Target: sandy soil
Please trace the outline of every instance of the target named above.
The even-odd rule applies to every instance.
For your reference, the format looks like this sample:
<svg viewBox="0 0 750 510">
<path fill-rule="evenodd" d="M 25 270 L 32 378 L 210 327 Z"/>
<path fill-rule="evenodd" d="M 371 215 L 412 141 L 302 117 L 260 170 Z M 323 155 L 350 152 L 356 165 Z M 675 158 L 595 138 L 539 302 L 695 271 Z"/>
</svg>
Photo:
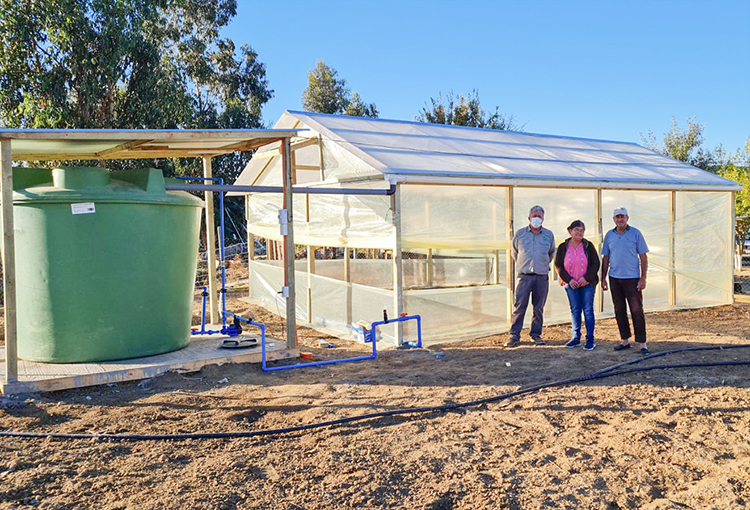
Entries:
<svg viewBox="0 0 750 510">
<path fill-rule="evenodd" d="M 334 427 L 262 438 L 209 440 L 126 442 L 3 438 L 0 447 L 0 508 L 186 509 L 193 508 L 336 509 L 340 508 L 469 509 L 591 508 L 596 509 L 730 509 L 750 506 L 750 366 L 654 370 L 548 389 L 512 399 L 448 412 L 434 412 L 368 420 Z M 6 399 L 0 413 L 0 430 L 106 433 L 177 433 L 274 429 L 387 410 L 469 401 L 543 383 L 571 378 L 638 357 L 636 351 L 612 352 L 616 331 L 613 320 L 598 323 L 599 348 L 592 352 L 564 349 L 568 326 L 545 328 L 546 346 L 503 349 L 501 336 L 423 349 L 384 351 L 377 360 L 269 373 L 254 365 L 211 366 L 193 374 L 169 374 L 154 380 L 35 395 L 18 408 Z M 750 343 L 750 305 L 741 305 L 647 315 L 652 351 L 694 346 Z M 674 354 L 645 361 L 641 365 L 750 360 L 750 348 Z M 320 333 L 301 329 L 300 344 L 321 360 L 369 350 L 362 345 L 331 339 L 336 348 L 319 348 Z M 284 326 L 276 316 L 257 311 L 275 337 Z M 234 300 L 232 310 L 248 312 L 249 306 Z"/>
</svg>

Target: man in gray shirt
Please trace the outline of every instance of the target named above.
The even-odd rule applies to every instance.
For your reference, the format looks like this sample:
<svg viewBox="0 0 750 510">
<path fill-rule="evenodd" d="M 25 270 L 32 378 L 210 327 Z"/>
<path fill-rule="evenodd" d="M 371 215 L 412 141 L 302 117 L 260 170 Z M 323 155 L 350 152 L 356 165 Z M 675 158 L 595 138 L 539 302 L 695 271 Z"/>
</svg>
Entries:
<svg viewBox="0 0 750 510">
<path fill-rule="evenodd" d="M 544 209 L 538 205 L 531 208 L 529 215 L 529 226 L 522 228 L 515 233 L 512 243 L 511 254 L 516 263 L 517 276 L 515 294 L 515 298 L 509 338 L 505 345 L 507 347 L 516 347 L 520 345 L 520 334 L 523 324 L 530 297 L 532 302 L 533 310 L 533 318 L 531 326 L 530 335 L 536 345 L 545 345 L 541 335 L 543 324 L 543 310 L 548 294 L 550 265 L 555 252 L 555 242 L 553 232 L 541 226 L 544 219 Z"/>
</svg>

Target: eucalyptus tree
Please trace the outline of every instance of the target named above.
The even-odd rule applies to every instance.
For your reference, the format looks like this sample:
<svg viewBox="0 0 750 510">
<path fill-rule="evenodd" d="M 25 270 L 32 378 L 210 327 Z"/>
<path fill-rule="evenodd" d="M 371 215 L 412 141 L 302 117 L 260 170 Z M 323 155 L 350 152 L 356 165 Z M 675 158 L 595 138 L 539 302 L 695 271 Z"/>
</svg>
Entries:
<svg viewBox="0 0 750 510">
<path fill-rule="evenodd" d="M 261 109 L 273 94 L 268 85 L 265 66 L 251 47 L 243 44 L 238 49 L 232 40 L 221 37 L 220 32 L 236 16 L 237 0 L 0 0 L 0 116 L 0 127 L 35 128 L 263 128 Z M 200 161 L 190 160 L 109 162 L 109 166 L 117 168 L 148 165 L 162 168 L 167 174 L 182 173 L 200 174 Z M 249 158 L 245 152 L 214 158 L 214 173 L 228 180 L 234 179 Z"/>
<path fill-rule="evenodd" d="M 308 71 L 308 86 L 303 93 L 302 100 L 303 109 L 307 111 L 331 114 L 342 114 L 367 117 L 378 117 L 378 112 L 375 103 L 364 103 L 357 92 L 352 93 L 347 86 L 345 79 L 338 78 L 338 72 L 326 64 L 322 60 L 318 60 L 314 69 Z"/>
<path fill-rule="evenodd" d="M 453 92 L 449 92 L 444 99 L 441 92 L 437 98 L 430 98 L 430 104 L 425 105 L 414 119 L 420 122 L 466 126 L 502 130 L 521 131 L 523 127 L 517 125 L 513 115 L 501 114 L 496 106 L 494 113 L 486 112 L 481 105 L 478 93 L 475 89 L 468 95 L 460 93 L 455 98 Z"/>
</svg>

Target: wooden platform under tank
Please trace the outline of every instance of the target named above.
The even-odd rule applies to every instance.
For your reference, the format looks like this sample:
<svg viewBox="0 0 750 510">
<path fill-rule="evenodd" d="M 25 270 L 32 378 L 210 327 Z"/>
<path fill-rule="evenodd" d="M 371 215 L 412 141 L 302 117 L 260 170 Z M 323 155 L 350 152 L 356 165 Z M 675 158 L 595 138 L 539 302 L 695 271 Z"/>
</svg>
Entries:
<svg viewBox="0 0 750 510">
<path fill-rule="evenodd" d="M 260 337 L 255 335 L 243 335 L 234 338 L 259 338 L 257 347 L 238 349 L 229 349 L 219 348 L 220 343 L 228 337 L 218 335 L 195 335 L 188 346 L 180 350 L 159 355 L 108 362 L 52 364 L 18 360 L 18 381 L 5 383 L 5 348 L 0 346 L 0 389 L 3 395 L 63 390 L 125 381 L 147 379 L 171 371 L 196 371 L 207 365 L 231 363 L 261 363 Z M 275 360 L 299 357 L 299 349 L 287 349 L 286 342 L 267 338 L 267 360 Z"/>
</svg>

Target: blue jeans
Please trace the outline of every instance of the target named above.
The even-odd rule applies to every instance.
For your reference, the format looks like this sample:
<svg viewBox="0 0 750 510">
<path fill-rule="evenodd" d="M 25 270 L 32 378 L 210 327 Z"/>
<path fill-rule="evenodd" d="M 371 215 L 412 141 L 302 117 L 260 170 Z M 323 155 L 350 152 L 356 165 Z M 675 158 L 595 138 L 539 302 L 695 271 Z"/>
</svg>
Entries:
<svg viewBox="0 0 750 510">
<path fill-rule="evenodd" d="M 572 340 L 581 340 L 581 325 L 582 327 L 581 317 L 582 311 L 585 320 L 586 328 L 586 337 L 587 341 L 594 341 L 594 335 L 595 321 L 593 303 L 594 305 L 595 286 L 590 284 L 576 289 L 571 288 L 569 284 L 564 286 L 569 300 L 571 310 L 572 322 Z"/>
</svg>

